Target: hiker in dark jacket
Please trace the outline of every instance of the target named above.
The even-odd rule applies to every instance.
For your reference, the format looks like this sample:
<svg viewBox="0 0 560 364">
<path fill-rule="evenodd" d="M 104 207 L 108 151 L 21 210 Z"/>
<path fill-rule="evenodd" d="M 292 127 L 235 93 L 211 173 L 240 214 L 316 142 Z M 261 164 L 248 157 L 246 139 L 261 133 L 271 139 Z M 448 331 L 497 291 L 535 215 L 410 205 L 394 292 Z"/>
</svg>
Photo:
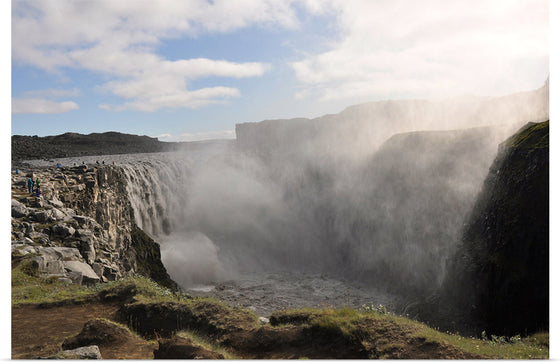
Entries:
<svg viewBox="0 0 560 364">
<path fill-rule="evenodd" d="M 27 182 L 28 192 L 31 194 L 33 190 L 33 183 L 34 185 L 32 178 L 30 177 Z"/>
</svg>

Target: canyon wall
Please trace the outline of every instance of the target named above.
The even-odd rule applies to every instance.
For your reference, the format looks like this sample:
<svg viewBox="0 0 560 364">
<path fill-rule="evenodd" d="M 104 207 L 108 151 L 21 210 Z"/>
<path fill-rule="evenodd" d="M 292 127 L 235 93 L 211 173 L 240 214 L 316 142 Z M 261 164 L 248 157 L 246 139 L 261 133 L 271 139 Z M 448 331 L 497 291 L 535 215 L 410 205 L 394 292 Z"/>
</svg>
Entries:
<svg viewBox="0 0 560 364">
<path fill-rule="evenodd" d="M 85 283 L 114 280 L 122 277 L 127 274 L 134 273 L 145 275 L 170 288 L 176 287 L 161 263 L 159 245 L 136 226 L 133 210 L 125 187 L 126 181 L 120 168 L 108 166 L 94 168 L 85 166 L 71 168 L 29 168 L 12 174 L 12 252 L 18 255 L 37 254 L 39 258 L 35 258 L 37 268 L 42 274 Z M 27 192 L 27 181 L 29 177 L 40 180 L 41 197 L 37 197 Z"/>
</svg>

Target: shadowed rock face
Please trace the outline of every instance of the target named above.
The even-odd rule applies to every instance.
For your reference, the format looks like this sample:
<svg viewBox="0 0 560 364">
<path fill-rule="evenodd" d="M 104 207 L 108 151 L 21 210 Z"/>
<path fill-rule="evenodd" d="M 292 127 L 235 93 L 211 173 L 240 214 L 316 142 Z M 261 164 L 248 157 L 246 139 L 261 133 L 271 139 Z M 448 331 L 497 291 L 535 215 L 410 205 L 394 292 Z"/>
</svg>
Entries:
<svg viewBox="0 0 560 364">
<path fill-rule="evenodd" d="M 549 323 L 549 162 L 548 121 L 541 123 L 529 123 L 501 145 L 499 154 L 492 166 L 463 233 L 462 243 L 450 264 L 447 278 L 443 286 L 440 310 L 456 309 L 464 316 L 455 318 L 459 320 L 470 320 L 472 325 L 482 331 L 504 335 L 525 334 L 543 329 L 548 331 Z"/>
</svg>

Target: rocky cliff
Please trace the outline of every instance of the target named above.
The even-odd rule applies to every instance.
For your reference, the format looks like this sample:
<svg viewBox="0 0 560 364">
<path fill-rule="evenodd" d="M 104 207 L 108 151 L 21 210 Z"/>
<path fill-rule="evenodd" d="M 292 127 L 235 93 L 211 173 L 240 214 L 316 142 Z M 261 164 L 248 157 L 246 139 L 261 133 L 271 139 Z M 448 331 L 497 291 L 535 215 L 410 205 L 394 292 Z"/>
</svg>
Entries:
<svg viewBox="0 0 560 364">
<path fill-rule="evenodd" d="M 327 115 L 311 119 L 303 118 L 284 120 L 266 120 L 258 122 L 236 124 L 237 145 L 242 150 L 267 157 L 276 154 L 294 154 L 299 158 L 310 151 L 339 158 L 352 158 L 372 152 L 393 134 L 423 130 L 449 130 L 491 125 L 512 124 L 519 126 L 529 121 L 542 121 L 548 119 L 549 91 L 548 78 L 542 87 L 535 90 L 498 97 L 485 97 L 467 96 L 459 98 L 433 101 L 429 100 L 385 100 L 350 106 L 339 113 Z"/>
<path fill-rule="evenodd" d="M 15 260 L 25 257 L 33 257 L 31 269 L 42 275 L 70 282 L 87 284 L 115 280 L 129 273 L 138 273 L 151 278 L 167 287 L 176 288 L 176 284 L 170 278 L 161 262 L 159 246 L 135 224 L 132 209 L 125 187 L 126 180 L 121 169 L 113 166 L 105 166 L 96 168 L 81 166 L 72 168 L 35 168 L 12 174 L 12 255 Z M 29 177 L 40 180 L 41 197 L 28 193 L 27 181 Z"/>
<path fill-rule="evenodd" d="M 454 319 L 457 323 L 468 321 L 471 326 L 489 333 L 512 335 L 548 329 L 549 325 L 549 131 L 549 121 L 541 123 L 529 123 L 500 145 L 500 151 L 490 170 L 463 232 L 462 242 L 450 263 L 446 280 L 443 285 L 439 306 L 440 316 L 449 316 L 451 310 L 455 312 Z"/>
</svg>

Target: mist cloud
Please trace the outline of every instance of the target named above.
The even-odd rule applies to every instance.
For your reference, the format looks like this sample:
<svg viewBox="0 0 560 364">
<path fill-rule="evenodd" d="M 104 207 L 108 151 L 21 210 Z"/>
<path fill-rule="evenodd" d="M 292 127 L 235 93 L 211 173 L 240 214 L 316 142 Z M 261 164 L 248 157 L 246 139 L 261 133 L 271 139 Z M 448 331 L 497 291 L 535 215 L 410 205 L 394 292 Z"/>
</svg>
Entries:
<svg viewBox="0 0 560 364">
<path fill-rule="evenodd" d="M 378 99 L 419 97 L 423 98 L 438 97 L 468 93 L 495 95 L 538 87 L 548 74 L 548 3 L 544 1 L 493 1 L 489 2 L 469 1 L 424 1 L 420 2 L 400 1 L 344 1 L 332 0 L 329 8 L 336 8 L 339 28 L 339 39 L 334 41 L 329 50 L 322 53 L 309 55 L 291 64 L 302 87 L 297 95 L 302 98 L 320 98 L 324 100 L 361 98 L 365 100 Z"/>
</svg>

